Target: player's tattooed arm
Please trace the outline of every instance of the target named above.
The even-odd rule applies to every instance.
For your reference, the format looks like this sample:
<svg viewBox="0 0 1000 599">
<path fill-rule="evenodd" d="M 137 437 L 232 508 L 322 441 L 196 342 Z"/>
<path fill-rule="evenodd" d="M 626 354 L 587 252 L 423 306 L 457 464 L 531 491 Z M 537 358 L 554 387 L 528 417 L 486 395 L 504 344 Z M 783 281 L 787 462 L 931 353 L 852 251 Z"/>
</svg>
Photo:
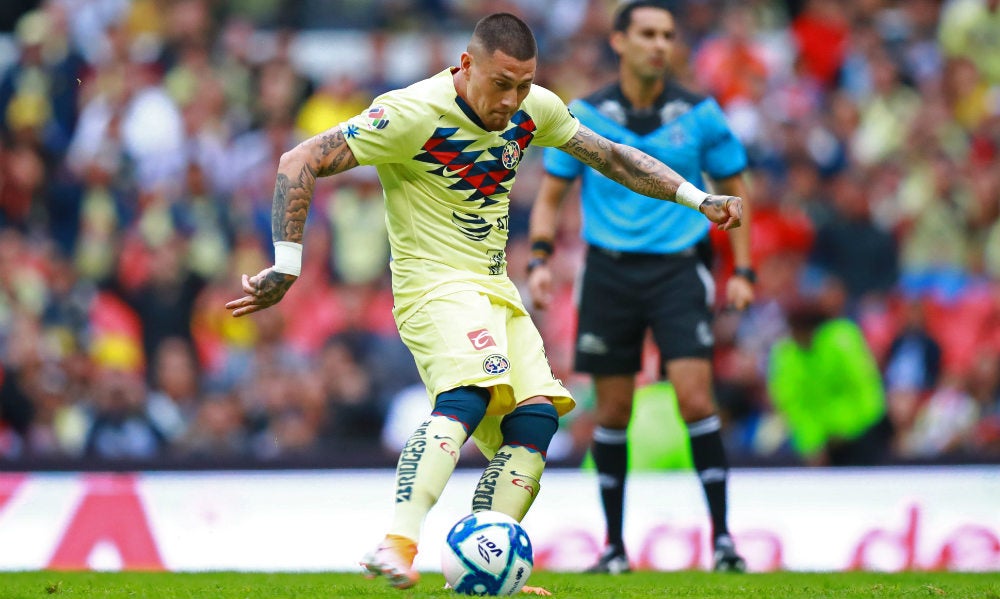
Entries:
<svg viewBox="0 0 1000 599">
<path fill-rule="evenodd" d="M 358 163 L 339 128 L 336 127 L 309 139 L 282 155 L 279 164 L 272 205 L 272 240 L 302 243 L 306 220 L 312 199 L 316 178 L 333 175 L 354 168 Z"/>
<path fill-rule="evenodd" d="M 303 244 L 305 226 L 313 195 L 317 177 L 331 176 L 359 165 L 338 125 L 304 141 L 280 157 L 272 204 L 272 241 L 284 241 Z M 294 280 L 295 276 L 272 272 L 268 277 L 269 281 L 275 283 L 275 292 L 279 294 L 275 302 L 279 300 Z"/>
<path fill-rule="evenodd" d="M 678 186 L 685 181 L 680 175 L 658 160 L 634 148 L 613 142 L 581 125 L 578 131 L 561 149 L 613 180 L 641 194 L 664 200 L 673 200 Z"/>
<path fill-rule="evenodd" d="M 317 177 L 333 175 L 354 168 L 358 163 L 339 129 L 339 126 L 304 141 L 280 157 L 272 204 L 272 239 L 276 242 L 287 242 L 302 244 L 306 221 L 312 199 Z M 261 310 L 279 302 L 297 279 L 296 275 L 278 272 L 268 267 L 253 277 L 243 276 L 242 287 L 246 295 L 227 304 L 234 316 L 241 316 Z"/>
<path fill-rule="evenodd" d="M 618 183 L 638 193 L 654 198 L 676 202 L 677 189 L 686 181 L 678 173 L 662 162 L 635 148 L 611 141 L 580 124 L 579 130 L 561 149 Z M 700 206 L 699 210 L 723 229 L 739 226 L 742 209 L 742 199 L 731 196 L 709 195 Z"/>
</svg>

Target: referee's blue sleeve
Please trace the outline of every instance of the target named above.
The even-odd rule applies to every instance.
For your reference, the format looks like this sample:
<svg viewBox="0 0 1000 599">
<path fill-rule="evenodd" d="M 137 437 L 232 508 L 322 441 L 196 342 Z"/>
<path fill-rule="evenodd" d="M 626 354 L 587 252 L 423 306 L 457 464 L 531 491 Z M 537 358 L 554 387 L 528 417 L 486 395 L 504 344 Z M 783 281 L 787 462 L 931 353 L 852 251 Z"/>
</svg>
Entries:
<svg viewBox="0 0 1000 599">
<path fill-rule="evenodd" d="M 704 136 L 705 143 L 702 149 L 702 160 L 703 170 L 714 179 L 722 179 L 738 174 L 747 168 L 748 162 L 746 151 L 742 144 L 728 126 L 725 115 L 715 100 L 709 97 L 697 106 L 697 117 Z"/>
<path fill-rule="evenodd" d="M 582 173 L 584 165 L 575 158 L 563 151 L 553 147 L 544 147 L 543 162 L 546 173 L 555 176 L 567 179 L 574 179 Z"/>
</svg>

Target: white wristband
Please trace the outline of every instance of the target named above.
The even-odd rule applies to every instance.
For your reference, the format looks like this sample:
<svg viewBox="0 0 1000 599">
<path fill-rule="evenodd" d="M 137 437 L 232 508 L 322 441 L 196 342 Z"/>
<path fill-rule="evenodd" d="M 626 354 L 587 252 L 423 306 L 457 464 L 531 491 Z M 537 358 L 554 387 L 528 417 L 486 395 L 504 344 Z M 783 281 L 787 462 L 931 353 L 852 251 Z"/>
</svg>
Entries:
<svg viewBox="0 0 1000 599">
<path fill-rule="evenodd" d="M 676 203 L 687 206 L 696 210 L 700 210 L 701 205 L 709 195 L 706 192 L 702 191 L 686 180 L 685 182 L 680 185 L 676 191 L 675 198 Z"/>
<path fill-rule="evenodd" d="M 303 245 L 298 243 L 283 241 L 277 241 L 273 243 L 274 247 L 275 259 L 273 269 L 274 272 L 299 276 L 301 272 Z"/>
</svg>

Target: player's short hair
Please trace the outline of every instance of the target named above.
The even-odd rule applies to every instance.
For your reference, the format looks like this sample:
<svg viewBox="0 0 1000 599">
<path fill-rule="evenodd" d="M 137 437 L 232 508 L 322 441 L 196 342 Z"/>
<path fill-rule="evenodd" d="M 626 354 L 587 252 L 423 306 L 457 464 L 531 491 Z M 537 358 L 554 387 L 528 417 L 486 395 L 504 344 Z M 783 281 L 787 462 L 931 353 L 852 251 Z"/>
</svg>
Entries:
<svg viewBox="0 0 1000 599">
<path fill-rule="evenodd" d="M 498 50 L 514 59 L 522 61 L 535 58 L 537 54 L 537 47 L 535 38 L 529 26 L 522 20 L 513 14 L 502 12 L 489 15 L 481 19 L 476 25 L 469 44 L 470 51 L 473 47 L 481 49 L 487 54 L 491 55 Z"/>
<path fill-rule="evenodd" d="M 624 33 L 632 23 L 632 15 L 635 10 L 641 8 L 657 8 L 668 12 L 672 12 L 668 3 L 663 0 L 633 0 L 622 4 L 617 10 L 614 16 L 612 25 L 613 31 Z"/>
</svg>

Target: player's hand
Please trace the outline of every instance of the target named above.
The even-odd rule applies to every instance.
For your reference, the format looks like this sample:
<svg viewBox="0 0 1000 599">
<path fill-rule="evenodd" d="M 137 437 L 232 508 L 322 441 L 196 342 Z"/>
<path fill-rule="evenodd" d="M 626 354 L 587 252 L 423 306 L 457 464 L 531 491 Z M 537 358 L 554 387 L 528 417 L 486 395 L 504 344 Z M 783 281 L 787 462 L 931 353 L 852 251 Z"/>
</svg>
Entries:
<svg viewBox="0 0 1000 599">
<path fill-rule="evenodd" d="M 234 317 L 240 317 L 269 307 L 279 302 L 298 277 L 288 274 L 273 272 L 272 268 L 266 268 L 253 277 L 249 277 L 245 274 L 242 275 L 242 289 L 247 295 L 226 304 L 226 309 L 231 310 Z"/>
<path fill-rule="evenodd" d="M 551 302 L 552 273 L 547 263 L 542 263 L 534 267 L 528 275 L 528 280 L 529 288 L 534 308 L 541 310 L 547 309 Z"/>
<path fill-rule="evenodd" d="M 727 305 L 739 310 L 745 310 L 753 301 L 755 296 L 753 284 L 743 276 L 733 276 L 728 279 L 726 289 Z"/>
<path fill-rule="evenodd" d="M 709 195 L 700 206 L 699 210 L 710 220 L 718 225 L 719 230 L 728 230 L 740 226 L 743 212 L 743 202 L 741 198 L 735 196 L 713 195 Z"/>
</svg>

